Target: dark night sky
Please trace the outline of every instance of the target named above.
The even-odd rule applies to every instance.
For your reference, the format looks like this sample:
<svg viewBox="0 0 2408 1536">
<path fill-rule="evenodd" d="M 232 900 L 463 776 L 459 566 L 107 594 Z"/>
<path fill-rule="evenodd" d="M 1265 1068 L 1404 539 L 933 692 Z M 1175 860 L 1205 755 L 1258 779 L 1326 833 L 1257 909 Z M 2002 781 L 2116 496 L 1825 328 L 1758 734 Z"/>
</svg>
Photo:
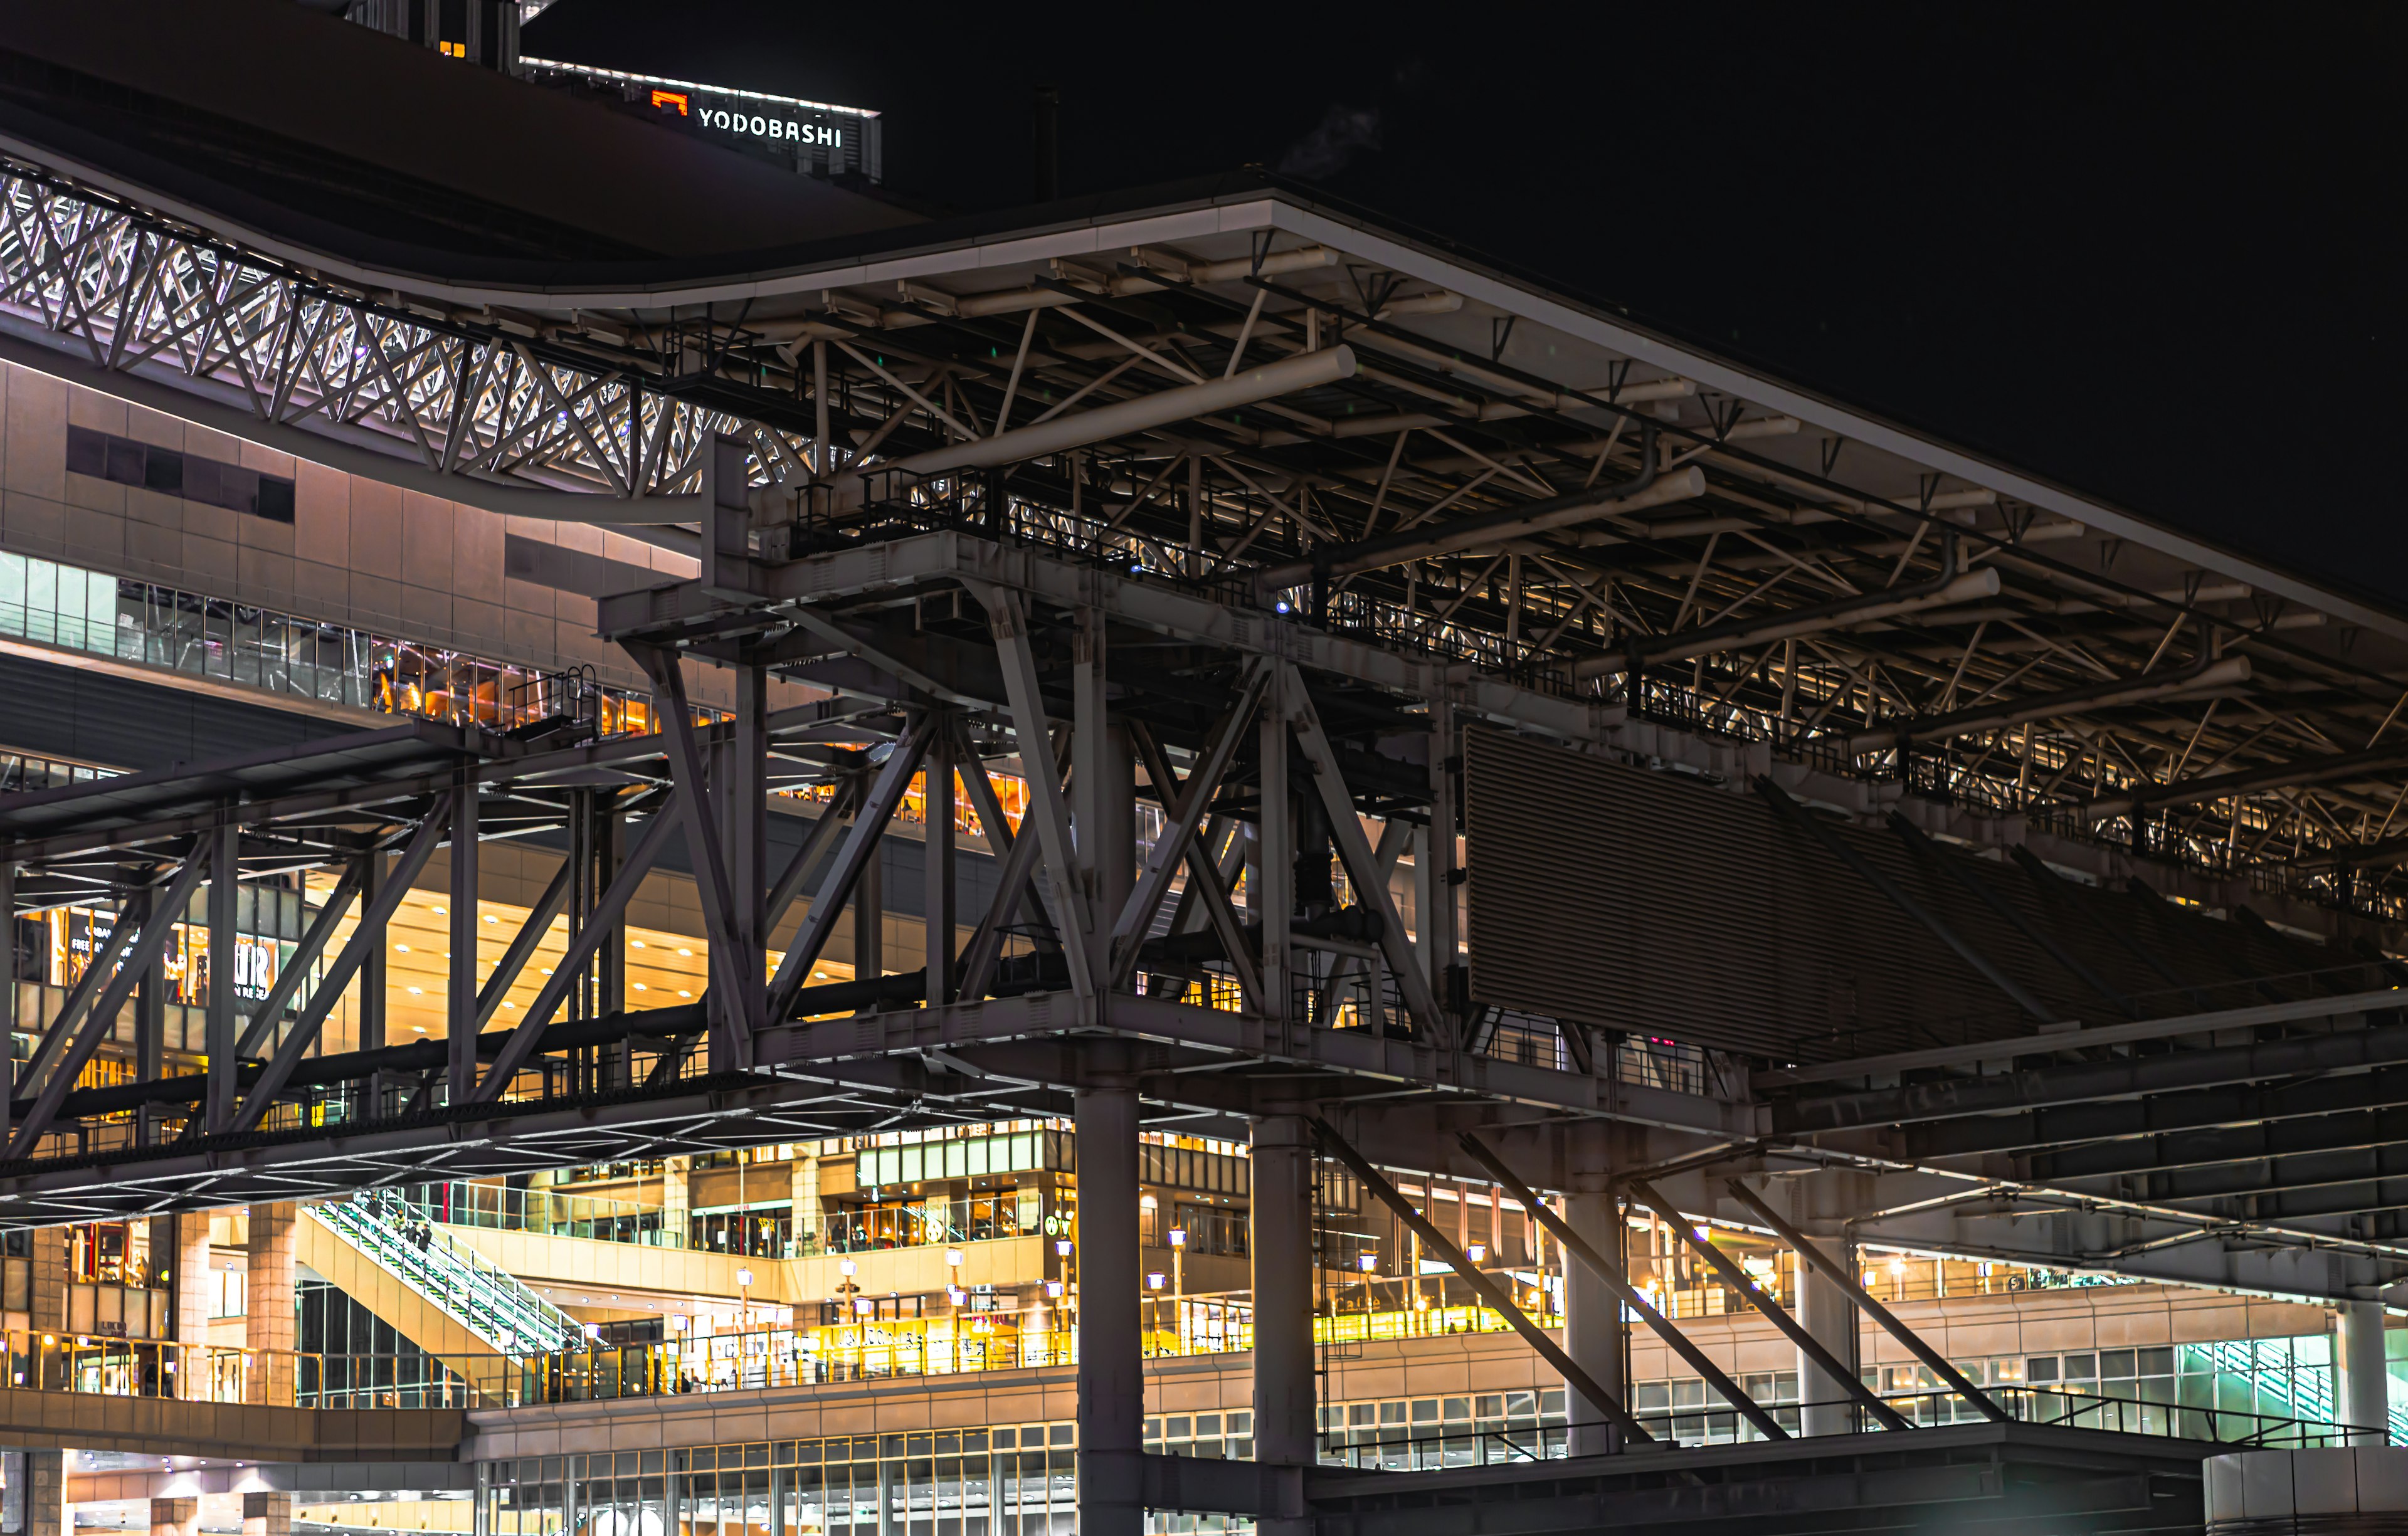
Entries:
<svg viewBox="0 0 2408 1536">
<path fill-rule="evenodd" d="M 562 0 L 524 34 L 529 53 L 882 108 L 889 184 L 966 211 L 1025 202 L 1030 182 L 1029 92 L 1039 82 L 1062 88 L 1064 192 L 1128 187 L 1260 162 L 1791 377 L 2226 543 L 2408 603 L 2408 523 L 2394 446 L 2408 420 L 2401 372 L 2402 92 L 2408 7 L 819 7 L 777 0 Z"/>
</svg>

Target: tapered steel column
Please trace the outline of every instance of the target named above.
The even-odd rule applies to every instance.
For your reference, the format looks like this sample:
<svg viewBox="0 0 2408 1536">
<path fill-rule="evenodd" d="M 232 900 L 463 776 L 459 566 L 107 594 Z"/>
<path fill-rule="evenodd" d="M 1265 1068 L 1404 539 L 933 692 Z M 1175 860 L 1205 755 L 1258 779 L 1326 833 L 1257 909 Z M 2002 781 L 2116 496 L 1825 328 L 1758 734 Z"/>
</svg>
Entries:
<svg viewBox="0 0 2408 1536">
<path fill-rule="evenodd" d="M 359 972 L 357 1008 L 357 1036 L 360 1050 L 381 1050 L 386 1045 L 386 1001 L 390 947 L 387 944 L 378 944 L 365 957 Z M 362 856 L 364 871 L 359 899 L 362 913 L 372 909 L 384 890 L 390 858 L 382 849 L 375 849 Z M 364 1086 L 365 1102 L 361 1108 L 367 1118 L 380 1118 L 385 1114 L 384 1090 L 388 1079 L 383 1073 L 372 1073 Z"/>
<path fill-rule="evenodd" d="M 955 789 L 953 746 L 950 728 L 936 732 L 924 761 L 924 945 L 927 1003 L 938 1006 L 953 1002 L 955 988 L 956 894 L 955 865 Z"/>
<path fill-rule="evenodd" d="M 1316 1458 L 1312 1208 L 1312 1154 L 1310 1124 L 1302 1115 L 1270 1115 L 1255 1120 L 1253 1130 L 1252 1260 L 1254 1340 L 1252 1395 L 1257 1462 L 1311 1466 Z M 1310 1525 L 1271 1522 L 1260 1526 L 1262 1532 L 1306 1530 Z"/>
<path fill-rule="evenodd" d="M 1078 1089 L 1075 1111 L 1078 1194 L 1078 1527 L 1081 1536 L 1138 1536 L 1142 1525 L 1140 1458 L 1144 1404 L 1139 1262 L 1138 1097 L 1133 1082 L 1110 1081 Z"/>
<path fill-rule="evenodd" d="M 1600 1274 L 1568 1256 L 1562 1265 L 1565 1312 L 1564 1344 L 1567 1354 L 1601 1387 L 1627 1401 L 1626 1323 L 1621 1303 Z M 1574 1233 L 1599 1252 L 1619 1263 L 1625 1255 L 1624 1228 L 1613 1196 L 1602 1193 L 1572 1193 L 1564 1200 L 1564 1218 Z M 1620 1435 L 1612 1424 L 1575 1422 L 1570 1434 L 1570 1449 L 1573 1456 L 1604 1455 L 1620 1449 Z M 1577 1421 L 1598 1416 L 1576 1410 L 1571 1416 Z"/>
</svg>

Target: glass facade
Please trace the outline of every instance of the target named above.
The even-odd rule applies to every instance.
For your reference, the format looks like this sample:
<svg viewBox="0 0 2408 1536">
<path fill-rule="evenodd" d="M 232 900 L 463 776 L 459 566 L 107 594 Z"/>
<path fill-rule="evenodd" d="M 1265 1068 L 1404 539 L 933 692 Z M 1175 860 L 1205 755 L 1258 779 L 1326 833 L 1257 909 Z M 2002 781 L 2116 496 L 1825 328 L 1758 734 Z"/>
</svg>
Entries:
<svg viewBox="0 0 2408 1536">
<path fill-rule="evenodd" d="M 632 1451 L 483 1463 L 478 1468 L 483 1530 L 500 1536 L 815 1536 L 909 1532 L 915 1536 L 1033 1536 L 1075 1529 L 1075 1426 L 1058 1422 L 966 1429 L 732 1444 L 684 1450 Z"/>
<path fill-rule="evenodd" d="M 384 713 L 503 728 L 568 713 L 589 714 L 605 734 L 651 730 L 650 695 L 599 685 L 587 676 L 535 669 L 175 589 L 134 581 L 20 554 L 0 552 L 0 634 L 294 697 Z"/>
</svg>

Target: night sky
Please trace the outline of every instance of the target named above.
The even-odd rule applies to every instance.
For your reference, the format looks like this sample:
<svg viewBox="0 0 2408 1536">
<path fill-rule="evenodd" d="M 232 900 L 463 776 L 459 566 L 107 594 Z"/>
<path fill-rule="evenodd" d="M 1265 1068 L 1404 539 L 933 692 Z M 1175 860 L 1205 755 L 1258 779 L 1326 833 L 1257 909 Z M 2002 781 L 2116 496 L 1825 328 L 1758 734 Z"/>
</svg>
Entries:
<svg viewBox="0 0 2408 1536">
<path fill-rule="evenodd" d="M 1064 192 L 1121 189 L 1259 163 L 1748 362 L 2229 545 L 2408 603 L 2408 507 L 2402 498 L 2402 154 L 2408 7 L 821 7 L 779 0 L 562 0 L 524 32 L 527 53 L 875 107 L 884 112 L 888 184 L 962 212 L 1028 201 L 1032 87 L 1061 88 Z"/>
</svg>

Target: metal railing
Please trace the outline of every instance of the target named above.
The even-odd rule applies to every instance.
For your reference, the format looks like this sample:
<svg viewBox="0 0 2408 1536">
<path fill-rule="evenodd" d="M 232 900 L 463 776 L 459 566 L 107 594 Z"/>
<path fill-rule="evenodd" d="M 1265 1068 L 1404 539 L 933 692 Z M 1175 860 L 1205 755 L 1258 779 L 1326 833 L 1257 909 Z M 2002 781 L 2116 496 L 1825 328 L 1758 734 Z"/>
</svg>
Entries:
<svg viewBox="0 0 2408 1536">
<path fill-rule="evenodd" d="M 566 1194 L 548 1189 L 516 1188 L 502 1185 L 462 1180 L 402 1187 L 395 1197 L 420 1219 L 442 1225 L 676 1248 L 688 1247 L 688 1231 L 667 1223 L 666 1208 L 658 1204 L 602 1196 Z"/>
<path fill-rule="evenodd" d="M 600 1344 L 522 1357 L 272 1351 L 15 1330 L 0 1333 L 0 1383 L 15 1388 L 103 1396 L 292 1407 L 447 1409 L 519 1406 L 815 1386 L 890 1377 L 1063 1367 L 1075 1363 L 1074 1330 L 1066 1313 L 1055 1329 L 979 1333 L 977 1314 L 951 1319 L 939 1335 L 870 1318 L 851 1326 L 853 1350 L 830 1347 L 827 1330 L 781 1330 L 616 1346 Z M 2386 1429 L 2342 1425 L 2308 1417 L 2023 1387 L 1997 1387 L 1988 1393 L 2017 1422 L 2274 1449 L 2387 1444 Z M 1401 1472 L 1569 1457 L 1573 1426 L 1524 1422 L 1493 1428 L 1461 1423 L 1417 1434 L 1401 1426 L 1324 1431 L 1323 1463 Z M 1733 1409 L 1679 1405 L 1633 1415 L 1666 1444 L 1696 1445 L 1761 1438 Z M 1984 1415 L 1956 1393 L 1888 1393 L 1883 1398 L 1918 1428 L 1979 1423 Z M 1764 1404 L 1793 1435 L 1807 1406 L 1839 1408 L 1859 1432 L 1880 1432 L 1855 1401 Z M 1194 1340 L 1189 1353 L 1245 1348 L 1252 1342 L 1234 1316 L 1227 1330 Z M 1159 1316 L 1151 1319 L 1150 1344 L 1171 1342 Z"/>
<path fill-rule="evenodd" d="M 2030 1387 L 1998 1387 L 1988 1393 L 2016 1422 L 2208 1442 L 2254 1448 L 2311 1448 L 2386 1444 L 2386 1431 L 2293 1416 L 2131 1400 Z M 1322 1464 L 1371 1470 L 1419 1471 L 1569 1458 L 1575 1429 L 1610 1429 L 1612 1426 L 1591 1420 L 1581 1425 L 1521 1425 L 1487 1429 L 1469 1424 L 1449 1426 L 1436 1433 L 1408 1433 L 1405 1426 L 1323 1432 Z M 1637 1412 L 1631 1416 L 1669 1446 L 1763 1441 L 1764 1437 L 1731 1408 L 1687 1407 Z M 1956 1393 L 1885 1394 L 1883 1399 L 1919 1429 L 1984 1422 L 1984 1415 Z M 1856 1433 L 1884 1433 L 1855 1401 L 1832 1403 L 1773 1402 L 1762 1404 L 1793 1436 L 1799 1433 L 1804 1407 L 1842 1408 Z"/>
</svg>

